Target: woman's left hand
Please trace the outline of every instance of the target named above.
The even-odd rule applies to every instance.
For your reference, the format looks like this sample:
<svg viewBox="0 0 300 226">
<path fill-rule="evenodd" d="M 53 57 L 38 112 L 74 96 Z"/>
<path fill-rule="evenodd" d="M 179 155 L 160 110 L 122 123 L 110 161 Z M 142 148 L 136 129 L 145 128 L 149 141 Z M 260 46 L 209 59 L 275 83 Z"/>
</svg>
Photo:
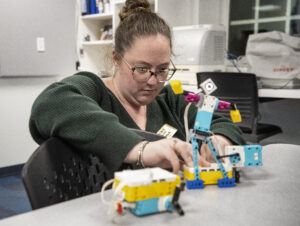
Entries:
<svg viewBox="0 0 300 226">
<path fill-rule="evenodd" d="M 232 145 L 232 142 L 227 138 L 221 135 L 213 135 L 215 136 L 211 136 L 212 141 L 214 146 L 220 155 L 224 155 L 225 153 L 225 146 Z M 211 163 L 217 162 L 216 161 L 211 150 L 209 149 L 208 144 L 204 143 L 202 143 L 200 151 L 201 157 L 205 159 L 207 161 Z"/>
</svg>

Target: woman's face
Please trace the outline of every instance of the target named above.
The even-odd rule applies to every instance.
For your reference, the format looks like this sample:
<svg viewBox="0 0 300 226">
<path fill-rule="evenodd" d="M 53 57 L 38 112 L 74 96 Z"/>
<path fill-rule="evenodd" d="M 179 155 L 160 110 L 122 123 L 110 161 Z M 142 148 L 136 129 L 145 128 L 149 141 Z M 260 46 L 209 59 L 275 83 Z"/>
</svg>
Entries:
<svg viewBox="0 0 300 226">
<path fill-rule="evenodd" d="M 119 91 L 123 98 L 132 105 L 137 106 L 146 105 L 152 102 L 160 92 L 164 85 L 164 83 L 158 81 L 155 75 L 153 75 L 146 81 L 138 81 L 137 76 L 139 75 L 136 71 L 132 72 L 131 67 L 141 67 L 146 68 L 153 72 L 155 72 L 162 68 L 167 68 L 169 65 L 171 56 L 170 41 L 165 36 L 159 35 L 155 36 L 149 36 L 135 39 L 131 48 L 126 51 L 122 57 L 114 56 L 116 68 L 116 74 L 115 78 Z M 151 74 L 148 71 L 147 74 Z"/>
</svg>

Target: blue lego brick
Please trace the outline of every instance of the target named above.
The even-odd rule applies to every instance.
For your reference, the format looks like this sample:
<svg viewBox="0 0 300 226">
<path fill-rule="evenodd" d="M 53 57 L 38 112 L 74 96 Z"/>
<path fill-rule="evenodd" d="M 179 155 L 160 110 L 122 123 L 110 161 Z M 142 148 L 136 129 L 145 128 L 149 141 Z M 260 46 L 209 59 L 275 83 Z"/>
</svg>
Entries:
<svg viewBox="0 0 300 226">
<path fill-rule="evenodd" d="M 186 183 L 187 189 L 200 189 L 204 188 L 204 181 L 199 179 L 195 180 L 187 180 Z"/>
<path fill-rule="evenodd" d="M 198 139 L 192 138 L 191 137 L 191 141 L 193 149 L 193 161 L 194 169 L 195 179 L 198 179 L 199 177 L 198 159 L 198 155 L 196 154 L 198 154 L 199 146 L 197 140 Z"/>
<path fill-rule="evenodd" d="M 166 199 L 164 205 L 165 209 L 161 210 L 159 208 L 159 201 L 161 201 L 160 198 L 155 198 L 137 201 L 136 203 L 136 207 L 133 209 L 131 209 L 131 212 L 138 216 L 140 216 L 157 213 L 163 211 L 172 211 L 173 209 L 173 205 L 171 204 L 171 200 L 172 196 L 171 196 Z"/>
<path fill-rule="evenodd" d="M 218 187 L 222 188 L 225 187 L 234 187 L 235 185 L 235 178 L 225 178 L 221 179 L 218 179 Z"/>
<path fill-rule="evenodd" d="M 244 145 L 243 148 L 244 148 L 245 156 L 245 160 L 244 165 L 245 167 L 249 167 L 262 166 L 262 146 L 260 145 Z"/>
<path fill-rule="evenodd" d="M 195 121 L 194 125 L 194 129 L 200 131 L 206 132 L 210 131 L 211 122 L 213 114 L 210 112 L 199 110 L 198 110 Z"/>
<path fill-rule="evenodd" d="M 172 203 L 171 195 L 165 203 L 165 207 L 166 211 L 173 211 L 174 207 Z"/>
<path fill-rule="evenodd" d="M 136 202 L 136 206 L 135 208 L 131 210 L 135 215 L 140 216 L 148 214 L 156 213 L 159 212 L 158 205 L 158 198 L 154 198 L 145 200 L 138 201 Z"/>
<path fill-rule="evenodd" d="M 240 162 L 241 161 L 241 157 L 238 155 L 236 156 L 232 156 L 229 158 L 231 163 L 234 164 L 236 164 Z M 231 153 L 234 154 L 236 154 L 236 152 Z"/>
<path fill-rule="evenodd" d="M 216 99 L 216 103 L 214 109 L 214 110 L 218 110 L 218 106 L 220 101 L 219 99 Z"/>
<path fill-rule="evenodd" d="M 221 160 L 217 158 L 218 154 L 218 153 L 215 147 L 214 146 L 212 141 L 210 137 L 207 137 L 206 139 L 207 145 L 208 143 L 209 148 L 213 154 L 216 161 L 216 163 L 217 163 L 224 178 L 228 178 L 228 175 L 221 161 L 219 161 Z"/>
</svg>

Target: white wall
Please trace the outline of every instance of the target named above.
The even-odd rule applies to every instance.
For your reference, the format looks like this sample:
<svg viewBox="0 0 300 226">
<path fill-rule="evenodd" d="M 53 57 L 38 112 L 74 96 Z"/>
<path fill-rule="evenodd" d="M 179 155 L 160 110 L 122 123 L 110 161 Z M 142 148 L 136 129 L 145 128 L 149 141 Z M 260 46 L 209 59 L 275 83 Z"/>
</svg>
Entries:
<svg viewBox="0 0 300 226">
<path fill-rule="evenodd" d="M 56 81 L 56 77 L 39 77 L 17 78 L 0 78 L 0 167 L 3 167 L 23 163 L 28 159 L 32 152 L 36 149 L 37 145 L 33 140 L 30 135 L 28 127 L 28 122 L 32 104 L 39 93 L 52 82 Z"/>
<path fill-rule="evenodd" d="M 29 117 L 32 104 L 39 93 L 47 86 L 57 80 L 54 75 L 70 75 L 75 72 L 76 52 L 76 25 L 75 20 L 76 0 L 25 0 L 1 0 L 0 11 L 0 80 L 0 167 L 2 167 L 24 163 L 35 149 L 37 145 L 32 139 L 29 132 L 28 125 Z M 36 37 L 45 37 L 46 52 L 37 52 Z"/>
<path fill-rule="evenodd" d="M 75 30 L 76 30 L 75 10 L 76 0 L 28 0 L 24 1 L 20 0 L 1 0 L 0 11 L 1 18 L 0 23 L 0 76 L 11 76 L 54 75 L 69 74 L 75 70 L 76 54 Z M 37 37 L 43 37 L 45 41 L 45 52 L 37 51 Z"/>
</svg>

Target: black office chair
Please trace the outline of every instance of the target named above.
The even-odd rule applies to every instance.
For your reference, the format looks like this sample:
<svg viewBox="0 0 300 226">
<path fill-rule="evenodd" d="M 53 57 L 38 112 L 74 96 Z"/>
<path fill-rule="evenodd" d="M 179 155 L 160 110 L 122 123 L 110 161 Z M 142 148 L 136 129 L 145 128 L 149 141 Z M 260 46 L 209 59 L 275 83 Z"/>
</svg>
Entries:
<svg viewBox="0 0 300 226">
<path fill-rule="evenodd" d="M 101 190 L 102 186 L 105 182 L 113 177 L 113 174 L 109 172 L 97 156 L 90 153 L 80 153 L 75 151 L 68 145 L 58 138 L 52 137 L 39 146 L 25 164 L 22 171 L 23 182 L 29 198 L 32 208 L 35 209 L 61 202 L 97 192 Z M 140 130 L 134 129 L 130 129 L 139 135 L 150 141 L 154 141 L 165 138 L 163 136 Z M 135 165 L 124 164 L 122 169 L 135 168 Z"/>
<path fill-rule="evenodd" d="M 35 209 L 79 197 L 101 191 L 102 186 L 108 179 L 112 178 L 112 174 L 108 172 L 108 171 L 98 157 L 90 153 L 80 154 L 76 152 L 66 144 L 59 139 L 53 137 L 43 143 L 31 156 L 24 166 L 22 173 L 23 182 L 29 198 L 32 208 Z"/>
<path fill-rule="evenodd" d="M 250 143 L 259 143 L 261 140 L 274 135 L 283 132 L 279 126 L 268 124 L 263 123 L 259 123 L 259 104 L 257 84 L 256 78 L 255 74 L 245 73 L 217 72 L 197 72 L 197 78 L 198 86 L 207 79 L 211 78 L 218 88 L 211 94 L 223 100 L 236 104 L 241 114 L 242 118 L 242 122 L 237 124 L 241 129 L 243 131 L 243 135 L 246 141 Z M 218 113 L 226 117 L 230 117 L 229 111 L 215 111 Z"/>
</svg>

